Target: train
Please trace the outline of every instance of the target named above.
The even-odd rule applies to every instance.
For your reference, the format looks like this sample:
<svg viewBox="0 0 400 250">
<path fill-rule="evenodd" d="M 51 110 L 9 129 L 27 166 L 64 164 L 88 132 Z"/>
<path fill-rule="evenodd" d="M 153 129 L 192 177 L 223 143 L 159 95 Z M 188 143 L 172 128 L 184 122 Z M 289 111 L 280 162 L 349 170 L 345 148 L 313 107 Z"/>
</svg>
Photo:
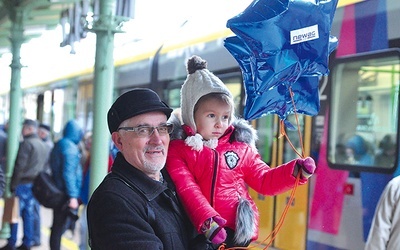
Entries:
<svg viewBox="0 0 400 250">
<path fill-rule="evenodd" d="M 319 85 L 319 95 L 320 105 L 318 114 L 314 116 L 297 114 L 301 139 L 296 130 L 285 130 L 295 148 L 303 148 L 305 154 L 314 157 L 318 168 L 307 185 L 297 187 L 293 200 L 290 192 L 272 197 L 266 197 L 249 190 L 260 211 L 260 234 L 256 243 L 259 248 L 265 247 L 271 233 L 283 218 L 283 224 L 270 245 L 276 249 L 300 250 L 305 249 L 353 250 L 364 249 L 377 202 L 386 184 L 394 177 L 400 174 L 399 161 L 399 101 L 400 79 L 400 0 L 356 0 L 352 1 L 340 1 L 333 20 L 331 34 L 338 38 L 340 44 L 331 54 L 329 60 L 329 75 L 321 77 Z M 114 97 L 134 87 L 148 87 L 154 90 L 174 109 L 180 106 L 180 88 L 187 75 L 185 64 L 190 55 L 199 55 L 208 62 L 208 68 L 224 82 L 233 94 L 238 115 L 243 115 L 246 97 L 242 72 L 237 62 L 224 46 L 225 38 L 234 34 L 224 27 L 220 30 L 212 29 L 207 33 L 194 35 L 180 35 L 148 50 L 140 52 L 115 62 Z M 52 125 L 55 133 L 60 133 L 63 123 L 72 117 L 78 119 L 86 130 L 92 130 L 93 123 L 93 71 L 86 70 L 24 90 L 24 104 L 37 112 L 33 116 Z M 257 146 L 265 162 L 273 167 L 298 157 L 289 142 L 282 137 L 281 122 L 277 115 L 267 115 L 250 122 L 258 131 L 259 138 Z M 294 123 L 295 115 L 286 118 Z M 6 97 L 1 97 L 3 103 Z"/>
</svg>

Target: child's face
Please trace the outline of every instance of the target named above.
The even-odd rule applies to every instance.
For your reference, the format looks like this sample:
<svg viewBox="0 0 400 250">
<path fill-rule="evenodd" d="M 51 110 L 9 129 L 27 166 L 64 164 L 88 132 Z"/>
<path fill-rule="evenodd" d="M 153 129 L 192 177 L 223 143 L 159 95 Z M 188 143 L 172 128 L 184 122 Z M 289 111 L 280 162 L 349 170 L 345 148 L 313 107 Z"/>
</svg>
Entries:
<svg viewBox="0 0 400 250">
<path fill-rule="evenodd" d="M 228 128 L 231 114 L 231 108 L 229 104 L 225 102 L 219 100 L 211 99 L 200 104 L 197 110 L 194 115 L 194 119 L 196 124 L 197 131 L 206 141 L 213 138 L 217 139 L 222 136 L 227 128 Z"/>
</svg>

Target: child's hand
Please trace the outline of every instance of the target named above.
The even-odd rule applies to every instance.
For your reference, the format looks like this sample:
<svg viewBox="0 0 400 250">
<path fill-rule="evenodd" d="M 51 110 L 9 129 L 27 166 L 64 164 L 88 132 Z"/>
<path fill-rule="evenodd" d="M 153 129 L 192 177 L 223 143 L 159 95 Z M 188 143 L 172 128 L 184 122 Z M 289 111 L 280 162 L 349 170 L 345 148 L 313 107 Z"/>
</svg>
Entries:
<svg viewBox="0 0 400 250">
<path fill-rule="evenodd" d="M 300 169 L 301 169 L 301 176 L 303 179 L 307 179 L 311 177 L 315 171 L 316 167 L 314 160 L 310 157 L 307 157 L 303 159 L 298 159 L 296 163 L 297 167 L 296 166 L 294 172 L 295 177 Z"/>
<path fill-rule="evenodd" d="M 225 226 L 226 220 L 221 217 L 217 216 L 212 217 L 214 218 L 210 218 L 206 220 L 203 224 L 201 228 L 202 232 L 205 234 L 206 238 L 210 240 L 213 244 L 220 244 L 224 242 L 227 236 L 227 234 L 224 228 L 223 229 L 224 224 Z"/>
</svg>

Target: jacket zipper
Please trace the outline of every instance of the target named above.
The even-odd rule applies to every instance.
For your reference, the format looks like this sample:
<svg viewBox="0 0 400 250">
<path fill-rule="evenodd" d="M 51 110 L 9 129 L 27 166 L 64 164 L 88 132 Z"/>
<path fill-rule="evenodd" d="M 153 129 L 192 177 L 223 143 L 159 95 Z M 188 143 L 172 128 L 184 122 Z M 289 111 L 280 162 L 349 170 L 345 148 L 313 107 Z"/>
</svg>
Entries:
<svg viewBox="0 0 400 250">
<path fill-rule="evenodd" d="M 214 193 L 217 174 L 218 164 L 218 155 L 214 148 L 213 150 L 214 156 L 213 173 L 211 191 L 210 204 L 213 208 L 214 206 Z"/>
</svg>

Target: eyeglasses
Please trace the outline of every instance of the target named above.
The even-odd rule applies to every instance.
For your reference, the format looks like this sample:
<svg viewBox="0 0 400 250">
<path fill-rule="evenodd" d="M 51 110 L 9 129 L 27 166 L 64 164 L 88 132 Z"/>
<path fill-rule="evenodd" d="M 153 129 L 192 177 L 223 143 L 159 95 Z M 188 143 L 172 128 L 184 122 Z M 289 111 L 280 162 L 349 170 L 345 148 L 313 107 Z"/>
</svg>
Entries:
<svg viewBox="0 0 400 250">
<path fill-rule="evenodd" d="M 120 130 L 124 130 L 130 132 L 136 132 L 136 134 L 140 137 L 150 137 L 153 133 L 156 128 L 158 132 L 161 135 L 171 134 L 173 130 L 173 125 L 171 124 L 164 124 L 166 125 L 161 125 L 157 127 L 148 126 L 128 127 L 122 127 L 118 128 L 118 132 Z"/>
</svg>

